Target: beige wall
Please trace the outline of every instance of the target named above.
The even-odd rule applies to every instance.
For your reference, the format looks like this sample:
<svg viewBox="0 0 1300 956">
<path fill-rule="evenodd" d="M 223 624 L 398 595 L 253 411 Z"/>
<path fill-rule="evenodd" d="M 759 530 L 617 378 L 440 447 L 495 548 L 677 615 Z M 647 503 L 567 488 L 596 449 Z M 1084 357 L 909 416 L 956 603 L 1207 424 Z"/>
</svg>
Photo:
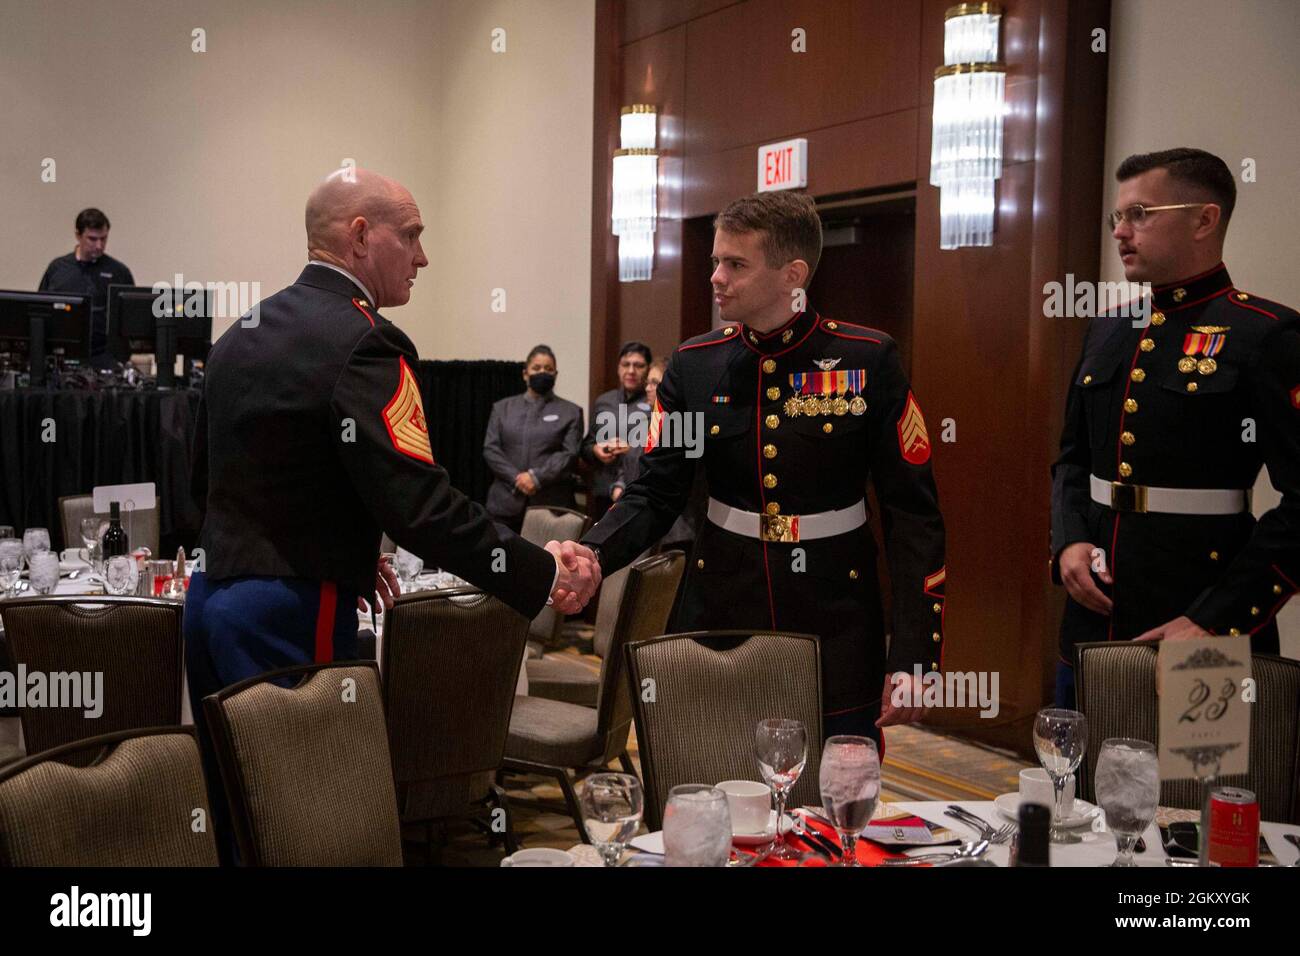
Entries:
<svg viewBox="0 0 1300 956">
<path fill-rule="evenodd" d="M 561 391 L 585 404 L 588 355 L 590 176 L 594 0 L 376 0 L 365 4 L 327 0 L 122 2 L 1 0 L 0 13 L 0 206 L 6 218 L 0 288 L 34 288 L 49 260 L 72 249 L 73 218 L 81 207 L 99 205 L 114 223 L 108 251 L 128 264 L 141 284 L 171 279 L 176 272 L 201 281 L 259 283 L 264 296 L 293 281 L 305 260 L 302 211 L 314 182 L 348 158 L 398 178 L 412 190 L 424 213 L 429 267 L 421 273 L 409 305 L 389 312 L 427 358 L 521 358 L 541 339 L 555 347 L 561 363 Z M 506 28 L 506 53 L 491 53 L 491 30 Z M 206 29 L 207 53 L 191 52 L 191 30 Z M 490 312 L 493 288 L 506 289 L 506 313 Z M 42 160 L 57 162 L 57 182 L 41 182 Z"/>
<path fill-rule="evenodd" d="M 1296 225 L 1300 216 L 1300 125 L 1297 121 L 1297 93 L 1300 89 L 1300 4 L 1290 0 L 1115 0 L 1111 14 L 1106 209 L 1114 206 L 1116 188 L 1112 171 L 1126 155 L 1185 144 L 1218 153 L 1238 175 L 1238 199 L 1223 255 L 1237 287 L 1300 309 L 1300 272 L 1295 265 Z M 1280 617 L 1284 653 L 1300 658 L 1300 599 L 1293 599 Z M 1124 279 L 1112 240 L 1103 232 L 1103 278 L 1111 282 Z M 1262 513 L 1279 500 L 1263 475 L 1256 490 L 1256 513 Z M 1242 161 L 1255 159 L 1257 182 L 1241 182 Z"/>
</svg>

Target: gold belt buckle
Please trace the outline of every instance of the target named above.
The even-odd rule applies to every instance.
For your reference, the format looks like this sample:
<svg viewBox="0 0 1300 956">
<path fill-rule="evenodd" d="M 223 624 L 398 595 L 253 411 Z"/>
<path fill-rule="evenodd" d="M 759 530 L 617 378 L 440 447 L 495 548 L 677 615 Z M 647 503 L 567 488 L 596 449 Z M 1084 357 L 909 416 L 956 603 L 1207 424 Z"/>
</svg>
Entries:
<svg viewBox="0 0 1300 956">
<path fill-rule="evenodd" d="M 1147 495 L 1148 487 L 1139 485 L 1126 485 L 1116 482 L 1111 482 L 1111 499 L 1110 506 L 1113 510 L 1123 512 L 1144 513 L 1148 511 Z"/>
<path fill-rule="evenodd" d="M 798 541 L 796 516 L 761 514 L 760 536 L 763 541 L 770 542 L 792 543 Z"/>
</svg>

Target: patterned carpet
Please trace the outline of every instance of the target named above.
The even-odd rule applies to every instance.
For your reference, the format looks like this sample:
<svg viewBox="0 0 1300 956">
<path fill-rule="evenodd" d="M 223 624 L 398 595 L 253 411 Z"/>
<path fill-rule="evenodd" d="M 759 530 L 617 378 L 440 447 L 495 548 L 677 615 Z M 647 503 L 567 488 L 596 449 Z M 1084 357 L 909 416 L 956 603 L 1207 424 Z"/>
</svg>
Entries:
<svg viewBox="0 0 1300 956">
<path fill-rule="evenodd" d="M 882 768 L 882 797 L 885 801 L 958 799 L 987 800 L 1017 789 L 1019 770 L 1029 765 L 1015 756 L 917 727 L 893 727 L 886 729 L 886 759 Z M 505 785 L 512 807 L 515 834 L 521 846 L 569 848 L 580 841 L 574 822 L 567 815 L 526 805 L 528 800 L 542 799 L 562 804 L 561 788 L 551 779 L 527 776 L 510 776 Z M 471 824 L 451 823 L 435 837 L 434 862 L 454 866 L 497 866 L 504 853 L 502 847 L 490 848 L 485 835 Z M 599 674 L 600 659 L 591 653 L 590 626 L 566 627 L 566 646 L 551 652 L 571 655 Z M 425 845 L 411 846 L 410 861 L 417 864 L 425 859 Z M 640 774 L 639 758 L 634 731 L 628 748 Z"/>
</svg>

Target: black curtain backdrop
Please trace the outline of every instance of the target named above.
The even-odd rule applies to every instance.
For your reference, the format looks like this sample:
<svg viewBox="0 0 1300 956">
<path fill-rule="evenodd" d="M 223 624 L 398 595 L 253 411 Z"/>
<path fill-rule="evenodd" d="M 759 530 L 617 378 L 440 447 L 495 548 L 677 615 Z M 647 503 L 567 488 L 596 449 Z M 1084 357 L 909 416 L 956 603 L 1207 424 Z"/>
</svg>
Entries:
<svg viewBox="0 0 1300 956">
<path fill-rule="evenodd" d="M 60 496 L 87 494 L 97 485 L 155 481 L 160 499 L 160 529 L 165 555 L 179 543 L 190 549 L 197 537 L 200 510 L 190 496 L 191 452 L 199 395 L 198 391 L 64 390 L 0 391 L 0 525 L 14 525 L 19 536 L 26 527 L 48 527 L 53 547 L 78 546 L 81 542 L 63 542 L 57 503 Z M 449 471 L 454 486 L 482 504 L 491 478 L 482 454 L 483 438 L 494 401 L 523 391 L 522 362 L 482 361 L 420 361 L 418 371 L 435 460 Z"/>
<path fill-rule="evenodd" d="M 476 501 L 483 503 L 492 478 L 483 457 L 483 442 L 492 406 L 499 399 L 524 392 L 525 387 L 522 377 L 524 363 L 497 360 L 449 361 L 420 361 L 418 371 L 433 454 L 438 464 L 447 469 L 455 487 Z"/>
</svg>

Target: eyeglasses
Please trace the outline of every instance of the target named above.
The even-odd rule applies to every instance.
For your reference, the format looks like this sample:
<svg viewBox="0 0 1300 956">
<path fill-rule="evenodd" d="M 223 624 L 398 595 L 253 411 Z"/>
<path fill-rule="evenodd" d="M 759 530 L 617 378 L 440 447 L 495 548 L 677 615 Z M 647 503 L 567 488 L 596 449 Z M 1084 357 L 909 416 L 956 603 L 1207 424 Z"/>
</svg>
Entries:
<svg viewBox="0 0 1300 956">
<path fill-rule="evenodd" d="M 1127 222 L 1135 228 L 1140 228 L 1150 213 L 1161 211 L 1204 206 L 1210 203 L 1182 203 L 1177 204 L 1154 206 L 1145 206 L 1141 204 L 1131 205 L 1121 210 L 1114 210 L 1108 216 L 1108 221 L 1112 230 L 1118 227 L 1120 222 Z"/>
</svg>

